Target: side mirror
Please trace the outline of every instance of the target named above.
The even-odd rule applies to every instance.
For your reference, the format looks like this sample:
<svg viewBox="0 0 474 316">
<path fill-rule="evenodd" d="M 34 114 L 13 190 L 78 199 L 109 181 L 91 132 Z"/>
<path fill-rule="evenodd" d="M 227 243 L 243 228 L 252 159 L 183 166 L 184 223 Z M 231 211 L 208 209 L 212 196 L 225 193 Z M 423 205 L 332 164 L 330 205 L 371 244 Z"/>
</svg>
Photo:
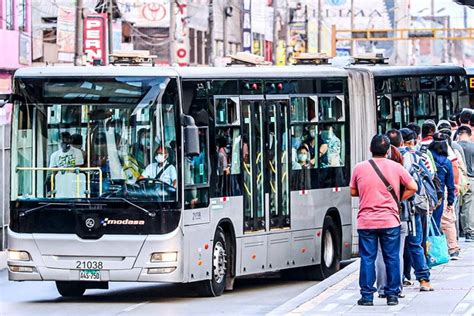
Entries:
<svg viewBox="0 0 474 316">
<path fill-rule="evenodd" d="M 199 145 L 199 133 L 198 128 L 195 124 L 193 117 L 186 115 L 182 115 L 182 124 L 184 127 L 184 152 L 186 156 L 196 156 L 200 154 Z"/>
<path fill-rule="evenodd" d="M 9 103 L 12 98 L 12 95 L 10 94 L 0 94 L 0 108 L 4 107 L 5 105 L 5 104 Z"/>
</svg>

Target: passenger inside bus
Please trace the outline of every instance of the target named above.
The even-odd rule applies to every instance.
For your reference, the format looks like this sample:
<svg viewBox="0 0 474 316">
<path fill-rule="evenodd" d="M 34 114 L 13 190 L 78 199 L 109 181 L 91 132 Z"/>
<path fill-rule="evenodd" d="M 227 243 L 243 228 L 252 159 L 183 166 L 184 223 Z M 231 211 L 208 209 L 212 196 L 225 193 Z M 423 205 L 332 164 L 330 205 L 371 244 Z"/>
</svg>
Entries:
<svg viewBox="0 0 474 316">
<path fill-rule="evenodd" d="M 151 143 L 150 136 L 150 132 L 148 128 L 141 128 L 137 134 L 137 141 L 134 145 L 132 151 L 134 157 L 138 163 L 139 167 L 143 169 L 151 163 L 150 154 Z"/>
<path fill-rule="evenodd" d="M 142 174 L 141 179 L 155 179 L 175 188 L 177 184 L 177 173 L 176 168 L 173 164 L 168 161 L 170 149 L 168 147 L 158 146 L 155 152 L 155 156 L 154 158 L 156 162 L 150 163 L 145 169 Z"/>
<path fill-rule="evenodd" d="M 83 165 L 84 163 L 83 155 L 81 151 L 72 145 L 72 138 L 69 132 L 62 132 L 60 138 L 60 148 L 51 155 L 50 159 L 49 168 L 55 167 L 59 168 L 78 167 Z"/>
</svg>

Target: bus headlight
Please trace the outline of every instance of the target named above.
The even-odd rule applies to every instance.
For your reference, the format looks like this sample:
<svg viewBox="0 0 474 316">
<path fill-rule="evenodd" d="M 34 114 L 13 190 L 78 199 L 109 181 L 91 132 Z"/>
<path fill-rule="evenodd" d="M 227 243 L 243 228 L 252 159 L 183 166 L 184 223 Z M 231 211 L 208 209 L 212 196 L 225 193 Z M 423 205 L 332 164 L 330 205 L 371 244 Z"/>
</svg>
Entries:
<svg viewBox="0 0 474 316">
<path fill-rule="evenodd" d="M 21 251 L 9 250 L 8 252 L 9 260 L 16 261 L 30 261 L 31 259 L 29 253 L 25 251 Z"/>
<path fill-rule="evenodd" d="M 158 252 L 156 253 L 152 253 L 151 257 L 151 261 L 152 263 L 163 262 L 173 262 L 177 261 L 177 252 Z"/>
</svg>

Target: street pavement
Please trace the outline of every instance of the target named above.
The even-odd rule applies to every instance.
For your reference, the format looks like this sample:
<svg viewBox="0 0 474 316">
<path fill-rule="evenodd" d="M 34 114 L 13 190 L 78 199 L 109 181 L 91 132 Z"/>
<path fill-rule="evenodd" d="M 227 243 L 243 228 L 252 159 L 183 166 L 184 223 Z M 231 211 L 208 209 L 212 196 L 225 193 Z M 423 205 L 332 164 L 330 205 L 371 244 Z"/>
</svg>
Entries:
<svg viewBox="0 0 474 316">
<path fill-rule="evenodd" d="M 60 297 L 53 282 L 11 282 L 7 280 L 7 273 L 4 269 L 0 274 L 0 315 L 118 315 L 208 315 L 223 314 L 236 315 L 240 314 L 253 315 L 262 315 L 270 311 L 319 282 L 312 281 L 289 281 L 281 279 L 277 274 L 258 278 L 236 280 L 234 291 L 226 292 L 221 297 L 209 298 L 198 297 L 190 287 L 177 284 L 127 283 L 110 283 L 110 290 L 87 290 L 85 296 L 79 299 L 68 299 Z"/>
<path fill-rule="evenodd" d="M 470 315 L 474 315 L 474 243 L 460 242 L 462 259 L 455 261 L 451 261 L 447 264 L 432 268 L 431 273 L 431 282 L 436 291 L 432 292 L 420 292 L 418 281 L 414 286 L 405 287 L 404 292 L 407 297 L 399 299 L 399 305 L 393 306 L 386 306 L 386 299 L 374 298 L 374 307 L 358 306 L 357 301 L 360 297 L 358 284 L 359 266 L 359 260 L 332 277 L 336 277 L 337 281 L 328 284 L 323 290 L 319 289 L 323 286 L 324 281 L 308 290 L 272 311 L 267 315 L 359 315 Z M 308 293 L 317 293 L 309 296 Z"/>
</svg>

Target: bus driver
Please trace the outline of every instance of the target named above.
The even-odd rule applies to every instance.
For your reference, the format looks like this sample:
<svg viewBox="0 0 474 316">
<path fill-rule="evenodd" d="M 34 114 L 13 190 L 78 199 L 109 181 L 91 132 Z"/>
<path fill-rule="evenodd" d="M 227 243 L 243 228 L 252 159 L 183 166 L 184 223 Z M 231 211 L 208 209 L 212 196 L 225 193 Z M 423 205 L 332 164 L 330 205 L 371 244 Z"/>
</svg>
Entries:
<svg viewBox="0 0 474 316">
<path fill-rule="evenodd" d="M 145 169 L 142 174 L 141 178 L 157 179 L 167 184 L 176 188 L 177 180 L 177 174 L 175 166 L 168 161 L 169 153 L 169 148 L 160 146 L 156 149 L 155 160 L 157 162 L 150 163 Z"/>
</svg>

